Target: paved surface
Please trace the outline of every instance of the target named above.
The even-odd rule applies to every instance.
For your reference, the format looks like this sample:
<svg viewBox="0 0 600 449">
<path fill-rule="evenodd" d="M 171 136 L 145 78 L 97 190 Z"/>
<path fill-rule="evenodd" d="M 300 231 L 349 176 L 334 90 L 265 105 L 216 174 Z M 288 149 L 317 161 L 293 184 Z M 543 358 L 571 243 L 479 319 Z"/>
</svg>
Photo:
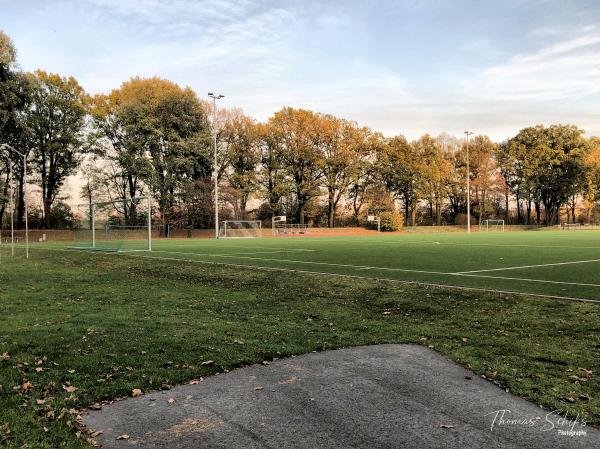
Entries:
<svg viewBox="0 0 600 449">
<path fill-rule="evenodd" d="M 95 439 L 109 449 L 130 447 L 182 449 L 201 448 L 245 449 L 260 448 L 370 448 L 460 449 L 479 448 L 600 448 L 600 431 L 577 424 L 573 429 L 587 431 L 585 436 L 559 436 L 558 429 L 571 430 L 571 423 L 561 424 L 556 416 L 508 393 L 426 348 L 413 345 L 381 345 L 310 354 L 274 362 L 267 366 L 257 365 L 208 378 L 197 385 L 187 385 L 114 403 L 84 417 L 89 428 L 104 431 Z M 128 440 L 115 440 L 121 434 L 129 434 Z M 499 410 L 506 410 L 502 424 Z M 509 424 L 509 419 L 521 422 Z"/>
</svg>

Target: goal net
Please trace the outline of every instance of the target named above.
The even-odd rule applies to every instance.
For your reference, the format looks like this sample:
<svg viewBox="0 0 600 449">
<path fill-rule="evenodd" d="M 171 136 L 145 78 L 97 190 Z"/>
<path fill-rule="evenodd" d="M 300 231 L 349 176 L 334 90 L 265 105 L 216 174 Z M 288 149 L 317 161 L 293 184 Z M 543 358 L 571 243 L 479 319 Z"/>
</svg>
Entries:
<svg viewBox="0 0 600 449">
<path fill-rule="evenodd" d="M 481 223 L 480 229 L 486 232 L 491 232 L 498 231 L 503 232 L 505 229 L 505 224 L 504 220 L 483 220 Z"/>
<path fill-rule="evenodd" d="M 79 249 L 88 249 L 106 251 L 151 251 L 152 245 L 152 236 L 151 205 L 149 197 L 135 197 L 123 199 L 85 204 L 78 206 L 79 224 L 77 231 L 77 242 L 73 247 Z"/>
<path fill-rule="evenodd" d="M 261 237 L 261 221 L 251 220 L 226 220 L 228 221 L 223 221 L 219 231 L 219 238 L 254 238 Z"/>
</svg>

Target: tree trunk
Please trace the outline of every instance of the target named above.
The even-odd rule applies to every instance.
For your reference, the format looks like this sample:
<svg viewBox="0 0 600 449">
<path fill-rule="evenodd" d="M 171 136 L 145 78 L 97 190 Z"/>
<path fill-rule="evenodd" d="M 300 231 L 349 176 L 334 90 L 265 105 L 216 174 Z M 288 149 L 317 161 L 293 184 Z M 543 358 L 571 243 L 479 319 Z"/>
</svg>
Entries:
<svg viewBox="0 0 600 449">
<path fill-rule="evenodd" d="M 20 167 L 18 172 L 17 189 L 17 204 L 16 225 L 17 229 L 24 229 L 25 205 L 25 197 L 24 195 L 25 187 L 24 171 L 23 173 L 24 168 Z"/>
<path fill-rule="evenodd" d="M 509 190 L 508 188 L 509 187 L 505 188 L 505 224 L 508 225 L 509 223 Z"/>
<path fill-rule="evenodd" d="M 335 200 L 334 193 L 333 191 L 329 191 L 328 196 L 328 225 L 329 229 L 334 227 L 335 207 Z"/>
</svg>

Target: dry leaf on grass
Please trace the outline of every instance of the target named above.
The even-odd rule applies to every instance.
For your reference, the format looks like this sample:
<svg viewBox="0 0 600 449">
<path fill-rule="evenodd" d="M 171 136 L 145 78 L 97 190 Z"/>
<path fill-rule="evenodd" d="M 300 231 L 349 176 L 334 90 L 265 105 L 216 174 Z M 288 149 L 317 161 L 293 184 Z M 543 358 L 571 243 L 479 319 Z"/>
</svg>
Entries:
<svg viewBox="0 0 600 449">
<path fill-rule="evenodd" d="M 137 388 L 136 388 L 132 390 L 132 397 L 142 396 L 142 390 Z"/>
<path fill-rule="evenodd" d="M 78 390 L 78 388 L 72 385 L 67 386 L 63 385 L 63 388 L 66 392 L 71 393 L 72 393 Z"/>
</svg>

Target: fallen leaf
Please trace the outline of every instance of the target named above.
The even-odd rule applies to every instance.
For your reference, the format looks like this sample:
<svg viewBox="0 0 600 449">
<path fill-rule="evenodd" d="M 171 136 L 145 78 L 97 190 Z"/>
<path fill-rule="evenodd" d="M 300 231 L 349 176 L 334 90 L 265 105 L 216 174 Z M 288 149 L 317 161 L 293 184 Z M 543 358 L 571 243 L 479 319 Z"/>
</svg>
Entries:
<svg viewBox="0 0 600 449">
<path fill-rule="evenodd" d="M 94 438 L 102 434 L 104 432 L 102 431 L 95 431 L 90 434 L 90 435 L 93 439 Z"/>
<path fill-rule="evenodd" d="M 177 401 L 173 398 L 169 398 L 167 402 L 170 404 L 173 404 Z"/>
<path fill-rule="evenodd" d="M 33 388 L 33 384 L 29 382 L 24 382 L 21 387 L 23 391 L 29 391 Z"/>
<path fill-rule="evenodd" d="M 132 397 L 142 396 L 142 390 L 137 388 L 132 390 Z"/>
<path fill-rule="evenodd" d="M 264 389 L 264 387 L 262 386 L 258 386 L 254 388 L 255 391 L 259 391 Z"/>
<path fill-rule="evenodd" d="M 41 405 L 45 404 L 46 401 L 42 399 L 37 399 L 36 401 L 37 405 Z"/>
<path fill-rule="evenodd" d="M 47 432 L 45 433 L 49 432 L 49 429 L 48 428 L 44 426 L 43 428 L 44 432 Z"/>
<path fill-rule="evenodd" d="M 454 426 L 449 424 L 441 424 L 440 427 L 446 429 L 450 429 L 454 428 Z"/>
<path fill-rule="evenodd" d="M 67 386 L 63 385 L 63 388 L 66 392 L 71 393 L 72 393 L 78 390 L 78 388 L 72 385 Z"/>
<path fill-rule="evenodd" d="M 191 385 L 198 385 L 200 382 L 200 380 L 195 379 L 193 380 L 192 380 L 188 383 Z"/>
<path fill-rule="evenodd" d="M 116 440 L 126 440 L 130 438 L 128 434 L 123 434 L 121 435 L 116 437 Z"/>
<path fill-rule="evenodd" d="M 575 402 L 575 399 L 571 397 L 567 396 L 563 397 L 562 399 L 566 401 L 566 402 L 573 403 Z"/>
<path fill-rule="evenodd" d="M 212 365 L 215 362 L 212 360 L 208 360 L 203 362 L 202 361 L 201 365 L 206 366 Z"/>
<path fill-rule="evenodd" d="M 591 398 L 589 395 L 585 394 L 581 394 L 580 396 L 579 394 L 579 399 L 582 400 L 588 401 L 592 399 Z"/>
<path fill-rule="evenodd" d="M 5 352 L 2 355 L 2 360 L 5 361 L 10 359 L 10 357 L 9 353 Z"/>
</svg>

